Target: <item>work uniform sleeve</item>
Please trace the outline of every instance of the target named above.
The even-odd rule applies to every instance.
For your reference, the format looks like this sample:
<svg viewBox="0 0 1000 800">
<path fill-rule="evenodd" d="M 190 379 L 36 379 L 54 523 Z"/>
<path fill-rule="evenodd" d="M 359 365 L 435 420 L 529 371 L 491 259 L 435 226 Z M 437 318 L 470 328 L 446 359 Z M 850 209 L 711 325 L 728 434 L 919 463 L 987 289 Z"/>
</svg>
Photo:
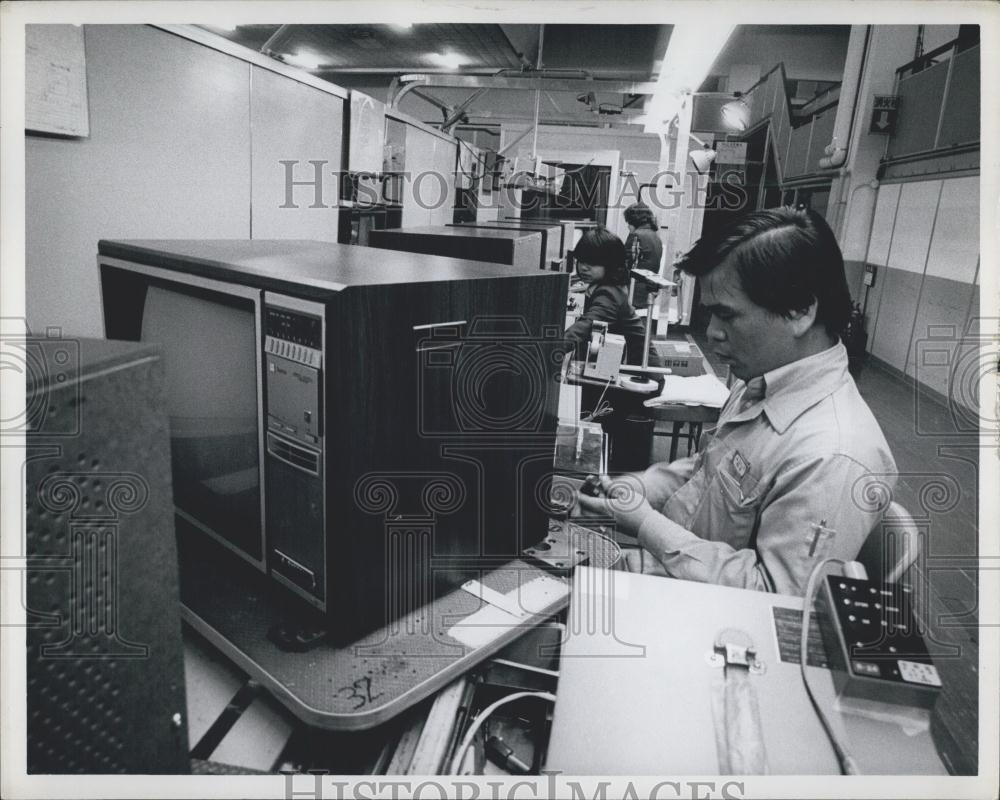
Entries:
<svg viewBox="0 0 1000 800">
<path fill-rule="evenodd" d="M 866 481 L 875 480 L 866 467 L 843 454 L 806 459 L 791 465 L 780 473 L 768 495 L 771 499 L 760 509 L 755 548 L 735 549 L 725 542 L 705 540 L 659 513 L 652 514 L 639 526 L 639 543 L 655 557 L 672 577 L 801 596 L 813 566 L 822 558 L 833 557 L 849 560 L 855 559 L 865 539 L 881 518 L 870 499 L 872 493 L 863 491 Z M 878 493 L 892 490 L 894 481 L 878 476 Z M 725 491 L 723 484 L 711 488 L 715 491 Z"/>
<path fill-rule="evenodd" d="M 598 287 L 590 299 L 589 307 L 581 315 L 573 325 L 566 329 L 563 337 L 566 341 L 577 345 L 577 357 L 582 358 L 585 353 L 580 346 L 588 341 L 594 321 L 613 323 L 618 319 L 619 308 L 612 292 L 604 287 Z"/>
<path fill-rule="evenodd" d="M 637 476 L 642 480 L 645 491 L 645 497 L 653 508 L 661 508 L 677 490 L 689 480 L 695 471 L 697 460 L 697 454 L 672 461 L 654 464 Z"/>
</svg>

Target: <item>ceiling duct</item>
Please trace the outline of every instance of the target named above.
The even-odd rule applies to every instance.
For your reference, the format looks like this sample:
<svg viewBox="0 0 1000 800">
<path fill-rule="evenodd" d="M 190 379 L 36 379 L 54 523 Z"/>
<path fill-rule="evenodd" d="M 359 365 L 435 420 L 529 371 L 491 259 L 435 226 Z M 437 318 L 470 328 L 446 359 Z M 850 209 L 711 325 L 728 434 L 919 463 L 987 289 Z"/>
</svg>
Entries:
<svg viewBox="0 0 1000 800">
<path fill-rule="evenodd" d="M 365 50 L 384 50 L 385 46 L 376 35 L 374 30 L 366 27 L 357 26 L 350 28 L 349 37 L 352 43 L 359 48 Z"/>
</svg>

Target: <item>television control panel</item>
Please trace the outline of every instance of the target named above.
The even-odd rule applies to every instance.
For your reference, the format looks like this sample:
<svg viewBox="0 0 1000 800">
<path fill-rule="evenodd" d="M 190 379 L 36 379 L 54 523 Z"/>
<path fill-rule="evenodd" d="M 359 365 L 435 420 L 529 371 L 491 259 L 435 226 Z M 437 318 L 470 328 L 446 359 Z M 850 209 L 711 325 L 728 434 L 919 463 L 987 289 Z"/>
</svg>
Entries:
<svg viewBox="0 0 1000 800">
<path fill-rule="evenodd" d="M 273 293 L 265 293 L 263 313 L 266 446 L 265 473 L 268 567 L 274 578 L 313 605 L 326 610 L 326 530 L 324 441 L 325 423 L 323 416 L 324 305 Z"/>
<path fill-rule="evenodd" d="M 321 414 L 322 389 L 321 382 L 323 358 L 322 346 L 323 322 L 321 306 L 314 313 L 267 304 L 264 310 L 264 326 L 265 338 L 264 353 L 267 390 L 267 428 L 269 433 L 277 434 L 316 448 L 323 434 Z"/>
</svg>

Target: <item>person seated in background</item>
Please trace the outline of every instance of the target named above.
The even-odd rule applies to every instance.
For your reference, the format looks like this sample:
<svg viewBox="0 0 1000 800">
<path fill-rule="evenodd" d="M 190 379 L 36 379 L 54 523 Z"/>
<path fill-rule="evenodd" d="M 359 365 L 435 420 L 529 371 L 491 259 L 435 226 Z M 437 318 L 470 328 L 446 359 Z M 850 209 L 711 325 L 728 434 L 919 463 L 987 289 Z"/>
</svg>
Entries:
<svg viewBox="0 0 1000 800">
<path fill-rule="evenodd" d="M 628 270 L 643 269 L 659 274 L 663 247 L 658 231 L 658 224 L 651 210 L 643 203 L 635 203 L 624 210 L 624 219 L 630 231 L 625 243 Z M 632 304 L 635 309 L 647 308 L 649 289 L 643 282 L 637 282 L 633 292 Z"/>
<path fill-rule="evenodd" d="M 807 209 L 782 208 L 750 213 L 719 233 L 701 238 L 682 260 L 680 267 L 700 279 L 702 302 L 712 314 L 707 333 L 709 346 L 737 379 L 712 435 L 706 431 L 699 454 L 611 480 L 603 475 L 597 497 L 579 495 L 584 511 L 613 517 L 618 530 L 633 535 L 667 576 L 801 596 L 813 566 L 825 556 L 853 560 L 879 519 L 882 499 L 896 486 L 896 466 L 881 429 L 848 372 L 848 355 L 838 336 L 849 320 L 850 300 L 841 253 L 833 233 L 820 215 Z"/>
<path fill-rule="evenodd" d="M 599 226 L 584 233 L 573 251 L 577 274 L 586 285 L 583 314 L 565 331 L 564 339 L 576 349 L 576 359 L 585 360 L 593 323 L 599 321 L 608 323 L 608 333 L 624 336 L 626 345 L 625 363 L 641 365 L 643 358 L 643 347 L 645 339 L 645 327 L 628 300 L 626 286 L 630 277 L 626 268 L 626 252 L 623 242 L 604 227 Z M 655 366 L 660 362 L 651 343 L 649 364 Z"/>
</svg>

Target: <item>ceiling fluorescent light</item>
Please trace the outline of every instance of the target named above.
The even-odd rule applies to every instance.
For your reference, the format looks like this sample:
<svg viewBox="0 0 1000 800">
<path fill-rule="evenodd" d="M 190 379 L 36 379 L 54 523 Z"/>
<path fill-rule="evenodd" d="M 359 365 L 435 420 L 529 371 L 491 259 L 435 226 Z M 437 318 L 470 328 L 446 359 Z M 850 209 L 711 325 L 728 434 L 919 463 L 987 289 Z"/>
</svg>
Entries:
<svg viewBox="0 0 1000 800">
<path fill-rule="evenodd" d="M 736 25 L 718 25 L 686 24 L 673 27 L 656 83 L 656 89 L 647 104 L 645 130 L 655 132 L 664 131 L 679 110 L 682 96 L 686 93 L 697 92 L 734 29 Z"/>
<path fill-rule="evenodd" d="M 316 55 L 306 52 L 301 51 L 284 56 L 284 61 L 289 64 L 308 70 L 315 70 L 319 68 L 322 63 Z"/>
<path fill-rule="evenodd" d="M 437 64 L 448 69 L 457 69 L 465 63 L 465 60 L 455 53 L 448 52 L 446 53 L 431 53 L 427 56 Z"/>
<path fill-rule="evenodd" d="M 739 98 L 722 106 L 721 111 L 721 116 L 724 124 L 731 129 L 738 132 L 742 132 L 746 130 L 749 124 L 750 112 L 749 108 L 743 100 Z"/>
</svg>

